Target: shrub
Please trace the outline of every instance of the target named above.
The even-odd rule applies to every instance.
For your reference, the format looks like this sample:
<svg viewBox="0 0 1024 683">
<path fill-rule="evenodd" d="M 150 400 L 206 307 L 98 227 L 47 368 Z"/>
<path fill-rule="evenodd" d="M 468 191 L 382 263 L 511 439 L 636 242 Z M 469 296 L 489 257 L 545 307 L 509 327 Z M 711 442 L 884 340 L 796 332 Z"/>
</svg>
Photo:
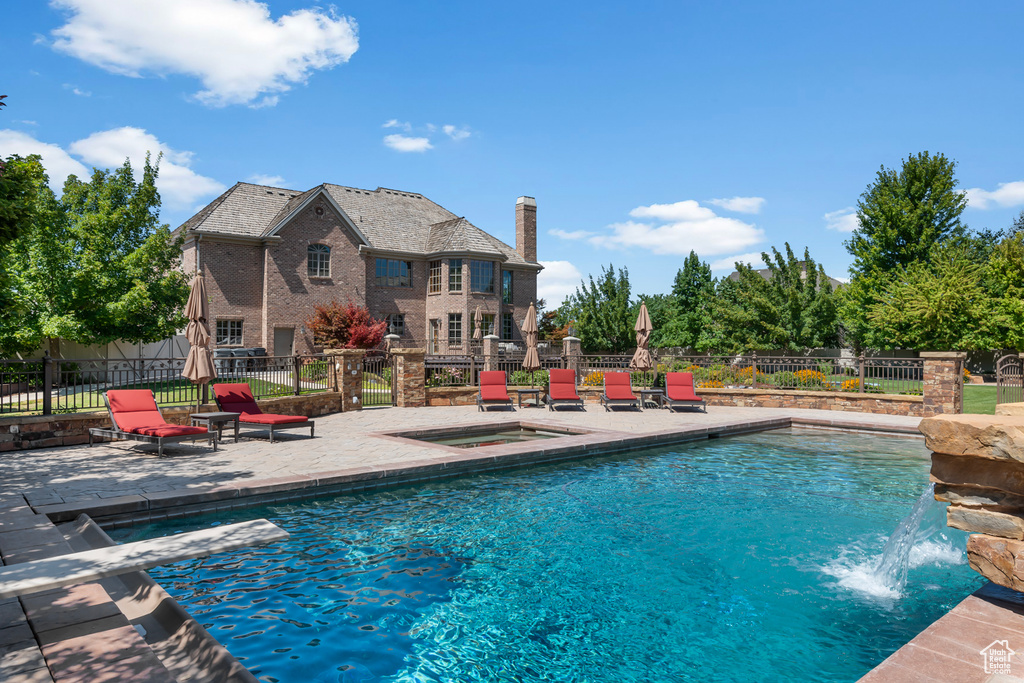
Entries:
<svg viewBox="0 0 1024 683">
<path fill-rule="evenodd" d="M 513 386 L 548 386 L 549 380 L 549 374 L 547 370 L 539 370 L 531 372 L 524 370 L 514 370 L 509 377 L 509 384 Z"/>
<path fill-rule="evenodd" d="M 330 373 L 330 361 L 326 360 L 316 360 L 300 366 L 300 379 L 306 381 L 322 381 L 328 378 Z"/>
<path fill-rule="evenodd" d="M 386 321 L 374 319 L 370 314 L 367 308 L 355 305 L 351 301 L 343 305 L 333 300 L 329 305 L 314 305 L 314 314 L 306 321 L 306 325 L 312 332 L 315 344 L 331 348 L 357 348 L 368 349 L 376 347 L 383 339 L 387 326 Z"/>
<path fill-rule="evenodd" d="M 584 379 L 581 386 L 590 387 L 603 387 L 603 380 L 604 376 L 602 372 L 596 371 L 589 373 Z"/>
<path fill-rule="evenodd" d="M 858 379 L 851 379 L 841 382 L 840 390 L 844 392 L 858 392 L 860 383 Z"/>
<path fill-rule="evenodd" d="M 468 380 L 469 370 L 460 368 L 450 367 L 443 367 L 433 371 L 426 382 L 426 386 L 430 387 L 445 386 L 458 386 L 471 384 Z"/>
<path fill-rule="evenodd" d="M 702 389 L 709 388 L 724 388 L 723 382 L 716 380 L 705 380 L 697 383 L 697 387 Z"/>
<path fill-rule="evenodd" d="M 826 379 L 824 374 L 817 370 L 803 369 L 794 373 L 798 386 L 803 387 L 824 388 Z"/>
</svg>

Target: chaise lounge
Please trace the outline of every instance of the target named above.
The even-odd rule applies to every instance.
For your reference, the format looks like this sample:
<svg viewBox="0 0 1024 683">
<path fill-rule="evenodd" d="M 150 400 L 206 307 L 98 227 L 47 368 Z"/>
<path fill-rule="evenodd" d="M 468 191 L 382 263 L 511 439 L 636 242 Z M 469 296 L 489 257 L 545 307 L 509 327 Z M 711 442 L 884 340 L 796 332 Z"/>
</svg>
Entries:
<svg viewBox="0 0 1024 683">
<path fill-rule="evenodd" d="M 707 412 L 705 400 L 695 394 L 693 376 L 691 372 L 670 372 L 665 375 L 665 393 L 662 399 L 662 407 L 673 409 L 677 407 L 693 407 Z"/>
<path fill-rule="evenodd" d="M 506 375 L 504 371 L 480 371 L 479 376 L 479 393 L 477 397 L 477 403 L 479 411 L 484 411 L 487 407 L 495 405 L 507 405 L 510 409 L 515 410 L 511 398 L 508 394 L 506 382 Z"/>
<path fill-rule="evenodd" d="M 243 425 L 257 426 L 269 429 L 270 442 L 273 443 L 275 430 L 283 430 L 308 427 L 310 431 L 310 438 L 314 436 L 314 421 L 305 416 L 299 416 L 265 413 L 260 409 L 247 383 L 223 383 L 212 385 L 215 401 L 220 411 L 240 414 L 239 423 Z"/>
<path fill-rule="evenodd" d="M 640 399 L 632 392 L 630 372 L 604 372 L 604 392 L 600 398 L 601 404 L 605 406 L 606 411 L 610 411 L 611 407 L 619 405 L 625 406 L 634 405 L 638 410 L 642 410 Z"/>
<path fill-rule="evenodd" d="M 554 411 L 555 407 L 561 405 L 578 406 L 581 410 L 585 410 L 583 401 L 578 394 L 576 387 L 576 372 L 571 369 L 550 369 L 549 374 L 549 387 L 546 402 L 550 411 Z"/>
<path fill-rule="evenodd" d="M 216 433 L 204 427 L 168 424 L 157 406 L 152 390 L 109 390 L 103 396 L 112 424 L 111 429 L 97 428 L 89 428 L 89 446 L 92 447 L 94 437 L 139 441 L 158 444 L 158 455 L 162 456 L 165 444 L 189 440 L 208 439 L 214 450 L 217 449 Z"/>
</svg>

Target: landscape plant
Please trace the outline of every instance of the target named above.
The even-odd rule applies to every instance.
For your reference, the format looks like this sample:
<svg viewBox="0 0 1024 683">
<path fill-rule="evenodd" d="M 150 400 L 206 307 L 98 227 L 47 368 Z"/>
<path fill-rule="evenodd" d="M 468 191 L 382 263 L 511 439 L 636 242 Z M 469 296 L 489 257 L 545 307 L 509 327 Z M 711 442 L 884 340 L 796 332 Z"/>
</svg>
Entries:
<svg viewBox="0 0 1024 683">
<path fill-rule="evenodd" d="M 373 318 L 366 307 L 359 306 L 350 301 L 343 305 L 334 300 L 327 304 L 316 304 L 312 315 L 306 322 L 306 326 L 312 333 L 315 345 L 327 348 L 350 348 L 371 349 L 379 345 L 386 333 L 387 321 Z"/>
</svg>

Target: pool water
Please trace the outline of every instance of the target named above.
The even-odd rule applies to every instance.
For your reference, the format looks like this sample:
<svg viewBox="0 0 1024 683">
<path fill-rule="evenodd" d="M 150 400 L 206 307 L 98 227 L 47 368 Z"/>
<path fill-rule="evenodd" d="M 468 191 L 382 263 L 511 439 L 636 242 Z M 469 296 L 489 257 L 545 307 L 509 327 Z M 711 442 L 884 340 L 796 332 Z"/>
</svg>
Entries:
<svg viewBox="0 0 1024 683">
<path fill-rule="evenodd" d="M 527 427 L 515 427 L 504 429 L 496 429 L 486 432 L 459 430 L 459 433 L 447 433 L 443 435 L 412 437 L 418 440 L 461 448 L 473 448 L 561 437 L 566 435 L 562 433 Z"/>
<path fill-rule="evenodd" d="M 964 563 L 965 534 L 944 528 L 943 507 L 932 504 L 911 555 L 907 584 L 900 594 L 879 583 L 872 573 L 887 538 L 927 486 L 929 461 L 920 440 L 805 430 L 777 430 L 587 460 L 289 505 L 278 505 L 118 531 L 113 534 L 121 542 L 265 516 L 293 534 L 284 543 L 156 568 L 150 573 L 262 681 L 855 681 L 983 583 Z"/>
</svg>

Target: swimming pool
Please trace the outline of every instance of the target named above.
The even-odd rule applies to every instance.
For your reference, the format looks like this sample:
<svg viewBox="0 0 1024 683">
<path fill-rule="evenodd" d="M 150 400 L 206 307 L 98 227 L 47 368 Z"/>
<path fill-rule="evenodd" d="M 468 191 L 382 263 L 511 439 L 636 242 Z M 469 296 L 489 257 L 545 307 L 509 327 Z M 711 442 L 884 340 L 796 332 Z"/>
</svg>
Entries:
<svg viewBox="0 0 1024 683">
<path fill-rule="evenodd" d="M 629 681 L 696 680 L 734 681 L 855 680 L 983 583 L 965 564 L 965 534 L 944 528 L 944 513 L 938 504 L 926 513 L 924 527 L 935 532 L 913 548 L 907 585 L 900 596 L 879 583 L 872 574 L 886 539 L 928 483 L 928 456 L 920 440 L 807 430 L 777 430 L 496 474 L 484 474 L 424 485 L 117 530 L 115 540 L 124 541 L 263 516 L 289 530 L 291 539 L 271 546 L 162 567 L 149 572 L 262 681 Z"/>
</svg>

